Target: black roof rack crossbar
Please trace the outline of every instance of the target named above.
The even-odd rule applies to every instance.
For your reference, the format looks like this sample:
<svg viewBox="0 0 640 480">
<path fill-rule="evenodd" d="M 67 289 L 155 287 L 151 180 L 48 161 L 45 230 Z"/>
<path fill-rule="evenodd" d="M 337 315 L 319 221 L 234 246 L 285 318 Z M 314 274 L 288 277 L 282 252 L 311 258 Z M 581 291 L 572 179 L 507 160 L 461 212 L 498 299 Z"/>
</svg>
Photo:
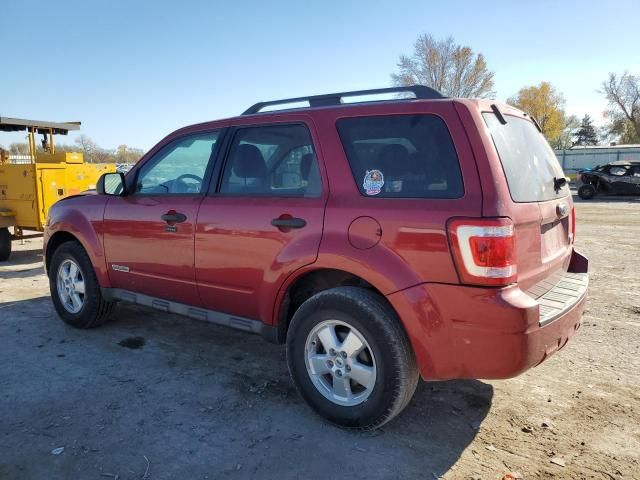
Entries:
<svg viewBox="0 0 640 480">
<path fill-rule="evenodd" d="M 293 98 L 261 102 L 255 104 L 242 113 L 245 115 L 254 114 L 259 112 L 264 108 L 270 106 L 302 102 L 308 102 L 310 107 L 338 105 L 343 103 L 342 98 L 349 97 L 396 93 L 410 92 L 414 94 L 416 99 L 432 99 L 445 98 L 441 93 L 432 88 L 420 85 L 414 85 L 410 86 L 406 86 L 354 91 L 334 93 L 328 94 Z"/>
</svg>

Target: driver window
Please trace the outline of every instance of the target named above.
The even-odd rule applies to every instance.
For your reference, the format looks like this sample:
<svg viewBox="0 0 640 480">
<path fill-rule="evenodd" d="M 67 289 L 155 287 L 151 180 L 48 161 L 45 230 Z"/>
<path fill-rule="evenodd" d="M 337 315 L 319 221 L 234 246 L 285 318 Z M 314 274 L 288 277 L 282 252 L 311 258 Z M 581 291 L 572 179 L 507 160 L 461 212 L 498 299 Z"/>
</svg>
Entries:
<svg viewBox="0 0 640 480">
<path fill-rule="evenodd" d="M 197 194 L 202 193 L 205 174 L 208 165 L 214 158 L 219 132 L 209 132 L 201 134 L 192 135 L 176 140 L 167 146 L 142 166 L 138 175 L 135 192 L 148 195 Z"/>
</svg>

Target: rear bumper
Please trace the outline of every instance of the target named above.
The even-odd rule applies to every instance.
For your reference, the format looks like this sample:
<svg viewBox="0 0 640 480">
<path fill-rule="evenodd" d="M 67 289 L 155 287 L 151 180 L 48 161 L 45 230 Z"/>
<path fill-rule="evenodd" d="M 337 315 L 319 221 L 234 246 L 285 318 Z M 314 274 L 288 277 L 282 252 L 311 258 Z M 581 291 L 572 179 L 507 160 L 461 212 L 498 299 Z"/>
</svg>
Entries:
<svg viewBox="0 0 640 480">
<path fill-rule="evenodd" d="M 552 290 L 538 298 L 530 292 L 524 292 L 516 285 L 504 288 L 480 288 L 458 285 L 424 284 L 392 294 L 387 297 L 400 316 L 412 342 L 422 377 L 426 380 L 465 378 L 501 379 L 515 376 L 539 364 L 564 346 L 580 327 L 588 288 L 587 259 L 574 250 L 566 278 L 560 278 Z"/>
</svg>

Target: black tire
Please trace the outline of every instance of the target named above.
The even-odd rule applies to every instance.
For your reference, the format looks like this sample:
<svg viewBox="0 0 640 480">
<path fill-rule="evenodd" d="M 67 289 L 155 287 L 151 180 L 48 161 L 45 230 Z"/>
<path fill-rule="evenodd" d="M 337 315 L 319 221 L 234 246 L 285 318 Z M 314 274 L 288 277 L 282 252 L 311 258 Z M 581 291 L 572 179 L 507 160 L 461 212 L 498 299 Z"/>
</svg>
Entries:
<svg viewBox="0 0 640 480">
<path fill-rule="evenodd" d="M 596 193 L 596 188 L 591 184 L 584 184 L 579 187 L 578 192 L 579 197 L 584 200 L 588 200 L 594 197 Z"/>
<path fill-rule="evenodd" d="M 12 240 L 11 235 L 8 228 L 0 228 L 0 261 L 7 261 L 11 255 L 12 247 Z"/>
<path fill-rule="evenodd" d="M 49 270 L 49 280 L 51 297 L 56 310 L 61 319 L 73 327 L 85 329 L 96 327 L 103 324 L 107 321 L 115 303 L 107 301 L 103 298 L 90 258 L 82 246 L 78 242 L 70 241 L 62 244 L 54 251 Z M 60 266 L 66 260 L 72 260 L 79 268 L 84 280 L 85 290 L 83 303 L 79 312 L 73 313 L 66 309 L 58 293 L 57 284 L 58 273 Z"/>
<path fill-rule="evenodd" d="M 287 360 L 290 373 L 300 394 L 315 411 L 328 420 L 342 427 L 354 429 L 374 429 L 380 427 L 400 413 L 410 401 L 415 391 L 419 376 L 414 354 L 406 334 L 394 311 L 382 297 L 374 292 L 359 287 L 337 287 L 319 293 L 305 301 L 295 313 L 287 334 Z M 323 395 L 313 383 L 307 370 L 305 358 L 307 339 L 315 326 L 326 320 L 337 320 L 357 329 L 369 345 L 375 359 L 376 379 L 372 390 L 367 399 L 355 406 L 345 406 L 335 403 Z"/>
</svg>

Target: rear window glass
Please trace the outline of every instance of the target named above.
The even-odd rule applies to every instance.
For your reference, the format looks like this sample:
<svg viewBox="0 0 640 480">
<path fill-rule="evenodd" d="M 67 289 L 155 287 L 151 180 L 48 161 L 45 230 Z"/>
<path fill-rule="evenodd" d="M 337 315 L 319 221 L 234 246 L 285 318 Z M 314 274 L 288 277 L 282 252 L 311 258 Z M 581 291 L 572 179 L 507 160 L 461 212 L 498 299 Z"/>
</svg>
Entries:
<svg viewBox="0 0 640 480">
<path fill-rule="evenodd" d="M 536 202 L 550 200 L 566 196 L 569 192 L 568 184 L 556 191 L 554 187 L 554 178 L 564 178 L 564 173 L 554 153 L 543 136 L 531 121 L 526 119 L 512 116 L 506 116 L 507 124 L 501 124 L 494 113 L 484 113 L 483 117 L 489 129 L 502 164 L 512 199 L 516 202 Z"/>
<path fill-rule="evenodd" d="M 364 117 L 342 119 L 337 122 L 338 131 L 355 180 L 362 195 L 375 197 L 416 198 L 458 198 L 463 196 L 464 190 L 459 163 L 451 137 L 443 120 L 433 115 L 396 115 L 392 116 Z"/>
</svg>

